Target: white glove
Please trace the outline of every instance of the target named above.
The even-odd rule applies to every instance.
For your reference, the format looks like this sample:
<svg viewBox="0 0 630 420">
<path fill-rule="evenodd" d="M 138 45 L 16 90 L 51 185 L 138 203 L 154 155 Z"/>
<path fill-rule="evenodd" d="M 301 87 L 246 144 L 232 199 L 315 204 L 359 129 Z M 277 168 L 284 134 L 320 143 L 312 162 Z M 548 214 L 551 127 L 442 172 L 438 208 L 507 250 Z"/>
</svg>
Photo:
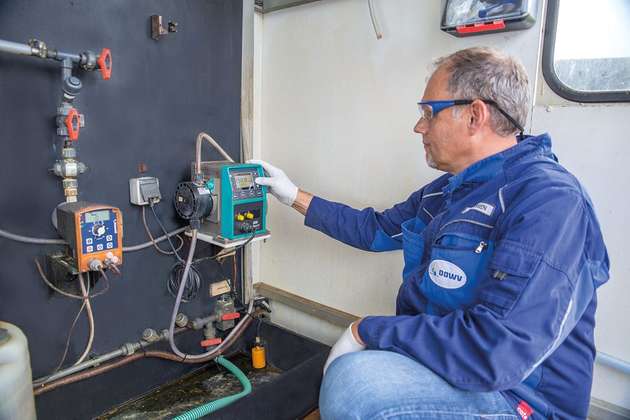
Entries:
<svg viewBox="0 0 630 420">
<path fill-rule="evenodd" d="M 260 164 L 269 175 L 269 177 L 256 177 L 255 182 L 260 185 L 264 185 L 269 187 L 269 191 L 282 203 L 291 206 L 294 202 L 298 193 L 298 189 L 291 181 L 283 171 L 264 161 L 258 160 L 248 160 L 247 163 L 256 164 Z"/>
<path fill-rule="evenodd" d="M 329 366 L 334 360 L 343 355 L 349 353 L 361 351 L 365 349 L 365 346 L 359 343 L 355 338 L 352 332 L 352 323 L 344 332 L 340 337 L 332 348 L 328 357 L 325 363 L 323 371 L 324 375 Z"/>
</svg>

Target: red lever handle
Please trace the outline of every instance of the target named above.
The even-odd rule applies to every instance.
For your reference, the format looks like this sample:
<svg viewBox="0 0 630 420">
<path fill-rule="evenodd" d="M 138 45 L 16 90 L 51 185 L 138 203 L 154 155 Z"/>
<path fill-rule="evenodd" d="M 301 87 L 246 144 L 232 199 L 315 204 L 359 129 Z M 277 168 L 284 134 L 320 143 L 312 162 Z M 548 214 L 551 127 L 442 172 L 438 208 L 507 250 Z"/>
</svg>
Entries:
<svg viewBox="0 0 630 420">
<path fill-rule="evenodd" d="M 490 23 L 478 23 L 471 25 L 456 26 L 456 32 L 463 34 L 484 32 L 491 31 L 501 30 L 506 28 L 505 22 L 502 20 L 497 20 Z"/>
<path fill-rule="evenodd" d="M 68 114 L 65 119 L 65 125 L 67 129 L 69 139 L 72 141 L 77 141 L 79 136 L 80 126 L 80 116 L 78 112 L 75 108 L 71 108 Z"/>
<path fill-rule="evenodd" d="M 219 338 L 215 338 L 213 339 L 208 339 L 201 341 L 201 346 L 204 347 L 208 347 L 217 345 L 221 343 L 223 339 Z"/>
<path fill-rule="evenodd" d="M 232 320 L 236 319 L 240 317 L 240 313 L 236 312 L 234 313 L 232 313 L 224 314 L 221 319 L 225 321 L 228 320 Z"/>
<path fill-rule="evenodd" d="M 112 60 L 111 51 L 107 48 L 103 48 L 101 52 L 97 61 L 98 66 L 104 80 L 109 80 L 111 76 L 112 66 Z"/>
</svg>

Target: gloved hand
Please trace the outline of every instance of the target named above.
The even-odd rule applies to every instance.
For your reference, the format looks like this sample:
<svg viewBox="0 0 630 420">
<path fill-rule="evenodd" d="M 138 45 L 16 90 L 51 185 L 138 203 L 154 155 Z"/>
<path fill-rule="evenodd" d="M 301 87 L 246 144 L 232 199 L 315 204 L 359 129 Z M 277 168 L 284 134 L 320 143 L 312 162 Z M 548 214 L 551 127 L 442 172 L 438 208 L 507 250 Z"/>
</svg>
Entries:
<svg viewBox="0 0 630 420">
<path fill-rule="evenodd" d="M 328 357 L 325 363 L 323 371 L 325 376 L 326 371 L 331 363 L 336 359 L 344 354 L 361 351 L 365 349 L 365 345 L 361 344 L 357 340 L 354 336 L 352 330 L 353 324 L 351 324 L 344 332 L 340 337 L 332 348 Z"/>
<path fill-rule="evenodd" d="M 269 191 L 282 203 L 291 206 L 294 202 L 298 193 L 298 189 L 291 181 L 283 171 L 264 161 L 258 160 L 248 160 L 247 163 L 260 164 L 269 175 L 269 177 L 256 177 L 255 182 L 260 185 L 264 185 L 269 187 Z"/>
</svg>

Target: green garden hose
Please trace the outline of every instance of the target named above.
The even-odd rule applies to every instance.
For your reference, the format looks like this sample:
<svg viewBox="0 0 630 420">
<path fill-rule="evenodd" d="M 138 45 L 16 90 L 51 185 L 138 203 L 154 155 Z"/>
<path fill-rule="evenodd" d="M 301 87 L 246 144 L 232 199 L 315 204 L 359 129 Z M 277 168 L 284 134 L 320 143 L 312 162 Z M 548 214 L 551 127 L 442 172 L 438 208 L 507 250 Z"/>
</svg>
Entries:
<svg viewBox="0 0 630 420">
<path fill-rule="evenodd" d="M 252 388 L 250 382 L 244 373 L 236 366 L 228 360 L 221 356 L 220 356 L 215 359 L 217 363 L 229 370 L 240 381 L 243 386 L 243 389 L 240 393 L 229 396 L 207 403 L 183 413 L 174 418 L 173 420 L 195 420 L 226 406 L 245 396 L 250 393 Z"/>
</svg>

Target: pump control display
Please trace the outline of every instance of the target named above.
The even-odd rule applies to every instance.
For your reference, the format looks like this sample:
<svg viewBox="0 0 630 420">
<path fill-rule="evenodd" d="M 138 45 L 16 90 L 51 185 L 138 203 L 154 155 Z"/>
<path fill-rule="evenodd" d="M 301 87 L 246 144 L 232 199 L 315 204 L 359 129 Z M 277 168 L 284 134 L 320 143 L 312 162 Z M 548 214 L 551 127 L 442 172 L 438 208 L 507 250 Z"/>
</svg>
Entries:
<svg viewBox="0 0 630 420">
<path fill-rule="evenodd" d="M 93 270 L 98 266 L 105 268 L 110 265 L 119 265 L 122 261 L 122 217 L 119 209 L 107 206 L 82 202 L 75 203 L 64 203 L 57 208 L 57 220 L 59 233 L 69 244 L 73 250 L 78 270 L 84 272 Z"/>
<path fill-rule="evenodd" d="M 241 189 L 240 190 L 253 188 L 254 184 L 253 178 L 252 174 L 248 173 L 247 174 L 237 175 L 233 176 L 236 184 L 237 189 Z"/>
</svg>

